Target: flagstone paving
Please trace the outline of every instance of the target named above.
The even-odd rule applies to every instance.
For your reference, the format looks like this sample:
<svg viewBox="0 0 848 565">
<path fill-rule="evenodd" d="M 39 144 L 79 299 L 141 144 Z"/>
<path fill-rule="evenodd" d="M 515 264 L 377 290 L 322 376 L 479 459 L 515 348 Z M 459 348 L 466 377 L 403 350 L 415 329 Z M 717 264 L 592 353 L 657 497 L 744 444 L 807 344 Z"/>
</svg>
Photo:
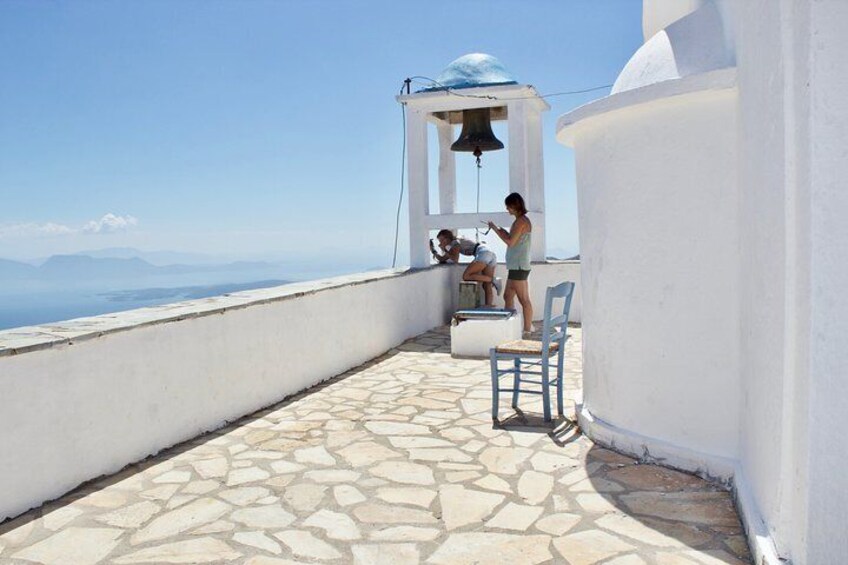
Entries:
<svg viewBox="0 0 848 565">
<path fill-rule="evenodd" d="M 88 484 L 56 501 L 0 526 L 0 562 L 74 565 L 156 563 L 238 563 L 262 565 L 309 563 L 401 564 L 420 563 L 455 565 L 482 563 L 528 564 L 551 563 L 627 565 L 700 565 L 749 563 L 746 542 L 729 493 L 696 477 L 637 461 L 594 445 L 566 420 L 546 427 L 541 420 L 538 396 L 522 400 L 522 414 L 515 414 L 504 399 L 501 424 L 494 427 L 490 418 L 490 384 L 488 361 L 451 359 L 447 328 L 440 328 L 410 341 L 367 364 L 221 430 L 195 439 L 106 479 Z M 571 328 L 566 360 L 568 412 L 572 417 L 581 377 L 580 328 Z"/>
</svg>

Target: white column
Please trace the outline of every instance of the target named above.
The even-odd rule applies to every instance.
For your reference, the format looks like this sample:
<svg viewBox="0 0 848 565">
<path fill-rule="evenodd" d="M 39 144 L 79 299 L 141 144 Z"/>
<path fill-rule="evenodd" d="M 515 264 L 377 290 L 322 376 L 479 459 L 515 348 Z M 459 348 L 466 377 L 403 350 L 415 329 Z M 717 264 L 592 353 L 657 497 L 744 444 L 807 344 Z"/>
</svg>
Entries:
<svg viewBox="0 0 848 565">
<path fill-rule="evenodd" d="M 528 186 L 526 174 L 527 168 L 526 127 L 525 100 L 509 101 L 507 105 L 508 119 L 508 143 L 510 191 L 517 192 L 527 199 L 528 195 Z"/>
<path fill-rule="evenodd" d="M 527 179 L 528 186 L 527 193 L 527 202 L 528 210 L 537 214 L 534 224 L 532 242 L 531 258 L 535 261 L 544 261 L 546 257 L 545 226 L 545 200 L 544 177 L 543 142 L 541 113 L 538 108 L 528 104 L 525 107 L 527 111 L 526 115 L 525 131 Z"/>
<path fill-rule="evenodd" d="M 429 212 L 428 146 L 426 114 L 407 107 L 407 146 L 409 205 L 409 224 L 410 266 L 417 268 L 427 267 L 430 263 L 430 253 L 428 247 L 428 231 L 426 223 L 426 217 Z"/>
<path fill-rule="evenodd" d="M 439 167 L 439 214 L 451 214 L 456 212 L 456 166 L 455 153 L 449 149 L 453 141 L 453 127 L 448 121 L 439 121 L 437 125 L 440 152 Z"/>
</svg>

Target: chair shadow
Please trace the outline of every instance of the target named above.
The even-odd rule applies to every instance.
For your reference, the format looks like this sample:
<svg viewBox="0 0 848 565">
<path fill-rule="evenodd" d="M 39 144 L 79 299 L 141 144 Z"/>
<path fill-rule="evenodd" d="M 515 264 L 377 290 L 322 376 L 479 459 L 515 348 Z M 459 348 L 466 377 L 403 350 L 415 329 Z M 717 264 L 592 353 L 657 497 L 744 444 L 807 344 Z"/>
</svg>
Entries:
<svg viewBox="0 0 848 565">
<path fill-rule="evenodd" d="M 563 446 L 575 441 L 580 437 L 581 433 L 576 422 L 565 417 L 561 416 L 551 422 L 546 422 L 542 414 L 526 412 L 517 407 L 512 414 L 504 419 L 500 419 L 493 422 L 493 428 L 498 429 L 536 434 L 544 434 L 550 437 L 552 441 L 559 446 Z"/>
</svg>

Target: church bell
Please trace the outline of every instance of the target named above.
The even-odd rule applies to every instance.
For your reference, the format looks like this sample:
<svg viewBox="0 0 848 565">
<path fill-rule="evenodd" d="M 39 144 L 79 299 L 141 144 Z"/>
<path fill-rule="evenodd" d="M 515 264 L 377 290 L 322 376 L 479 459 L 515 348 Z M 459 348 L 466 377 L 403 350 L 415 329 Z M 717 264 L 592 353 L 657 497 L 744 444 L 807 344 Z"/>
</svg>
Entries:
<svg viewBox="0 0 848 565">
<path fill-rule="evenodd" d="M 463 123 L 462 130 L 457 140 L 451 145 L 450 150 L 458 152 L 470 152 L 479 158 L 483 152 L 504 149 L 504 144 L 497 139 L 492 131 L 489 108 L 474 109 L 463 110 Z"/>
</svg>

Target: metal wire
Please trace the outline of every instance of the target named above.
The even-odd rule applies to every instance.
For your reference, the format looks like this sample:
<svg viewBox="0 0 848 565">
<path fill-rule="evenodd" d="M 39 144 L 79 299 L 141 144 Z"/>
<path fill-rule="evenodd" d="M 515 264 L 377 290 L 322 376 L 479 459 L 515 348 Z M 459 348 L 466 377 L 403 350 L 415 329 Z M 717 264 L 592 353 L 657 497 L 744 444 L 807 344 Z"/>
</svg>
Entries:
<svg viewBox="0 0 848 565">
<path fill-rule="evenodd" d="M 396 268 L 397 252 L 398 248 L 399 228 L 400 216 L 404 191 L 405 165 L 406 143 L 406 129 L 405 104 L 401 104 L 402 112 L 402 129 L 403 133 L 402 148 L 402 156 L 400 174 L 400 191 L 396 216 L 396 221 L 394 241 L 394 248 L 392 262 L 392 269 Z M 401 88 L 401 93 L 403 92 L 403 88 Z"/>
</svg>

